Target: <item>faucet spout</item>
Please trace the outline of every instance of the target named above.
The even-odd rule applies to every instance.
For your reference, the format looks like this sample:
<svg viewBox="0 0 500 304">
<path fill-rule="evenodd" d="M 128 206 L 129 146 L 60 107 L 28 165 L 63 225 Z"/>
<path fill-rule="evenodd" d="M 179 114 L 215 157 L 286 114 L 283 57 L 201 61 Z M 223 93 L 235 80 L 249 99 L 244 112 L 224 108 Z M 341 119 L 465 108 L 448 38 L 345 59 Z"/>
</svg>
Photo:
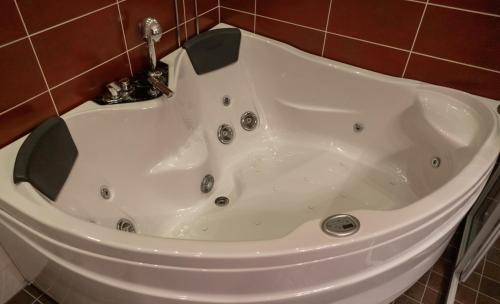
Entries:
<svg viewBox="0 0 500 304">
<path fill-rule="evenodd" d="M 165 81 L 164 77 L 161 72 L 157 71 L 153 72 L 149 72 L 147 80 L 151 84 L 153 88 L 151 88 L 157 92 L 151 91 L 150 92 L 151 95 L 159 95 L 158 91 L 162 93 L 168 98 L 173 97 L 174 93 L 167 85 Z"/>
</svg>

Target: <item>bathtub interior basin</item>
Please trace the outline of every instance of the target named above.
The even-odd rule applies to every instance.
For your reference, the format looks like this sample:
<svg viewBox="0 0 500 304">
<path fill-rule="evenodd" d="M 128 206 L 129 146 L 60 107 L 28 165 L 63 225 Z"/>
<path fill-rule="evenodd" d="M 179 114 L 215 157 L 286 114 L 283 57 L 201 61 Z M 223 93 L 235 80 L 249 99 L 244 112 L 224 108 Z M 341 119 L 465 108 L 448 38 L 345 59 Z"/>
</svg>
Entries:
<svg viewBox="0 0 500 304">
<path fill-rule="evenodd" d="M 79 151 L 79 156 L 69 177 L 57 200 L 49 204 L 81 220 L 114 229 L 132 224 L 136 233 L 166 238 L 215 241 L 249 241 L 279 239 L 309 221 L 319 221 L 333 214 L 351 213 L 357 210 L 387 211 L 406 208 L 433 193 L 458 176 L 496 131 L 497 125 L 492 111 L 466 93 L 389 78 L 380 79 L 377 74 L 359 70 L 347 71 L 343 65 L 279 47 L 269 48 L 266 40 L 245 32 L 238 62 L 219 70 L 197 76 L 185 51 L 179 50 L 162 60 L 169 64 L 175 96 L 136 104 L 100 106 L 90 101 L 64 116 Z M 245 112 L 254 112 L 259 122 L 254 130 L 245 130 L 240 122 Z M 222 124 L 230 126 L 234 136 L 231 142 L 224 144 L 218 139 L 218 130 Z M 207 194 L 199 190 L 202 180 L 208 173 L 214 177 L 214 187 Z M 33 190 L 27 185 L 21 185 L 34 197 Z M 218 203 L 220 196 L 229 199 L 223 204 Z"/>
</svg>

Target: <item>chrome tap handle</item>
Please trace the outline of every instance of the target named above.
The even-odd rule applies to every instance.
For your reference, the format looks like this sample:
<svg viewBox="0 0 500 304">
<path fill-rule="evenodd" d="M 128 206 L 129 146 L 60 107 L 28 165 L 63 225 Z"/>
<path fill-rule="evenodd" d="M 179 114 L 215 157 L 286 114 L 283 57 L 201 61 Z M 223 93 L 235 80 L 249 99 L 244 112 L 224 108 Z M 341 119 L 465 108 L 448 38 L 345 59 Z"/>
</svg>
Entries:
<svg viewBox="0 0 500 304">
<path fill-rule="evenodd" d="M 173 97 L 174 93 L 165 83 L 162 78 L 163 78 L 161 72 L 156 71 L 154 72 L 150 72 L 147 79 L 154 89 L 161 92 L 162 93 L 168 98 Z M 153 93 L 154 96 L 154 92 L 150 92 Z"/>
<path fill-rule="evenodd" d="M 158 42 L 162 35 L 162 31 L 161 27 L 159 23 L 155 18 L 148 17 L 143 20 L 141 28 L 142 28 L 142 33 L 143 37 L 147 43 L 148 47 L 148 51 L 150 66 L 150 70 L 153 71 L 156 69 L 156 55 L 155 51 L 154 42 Z"/>
</svg>

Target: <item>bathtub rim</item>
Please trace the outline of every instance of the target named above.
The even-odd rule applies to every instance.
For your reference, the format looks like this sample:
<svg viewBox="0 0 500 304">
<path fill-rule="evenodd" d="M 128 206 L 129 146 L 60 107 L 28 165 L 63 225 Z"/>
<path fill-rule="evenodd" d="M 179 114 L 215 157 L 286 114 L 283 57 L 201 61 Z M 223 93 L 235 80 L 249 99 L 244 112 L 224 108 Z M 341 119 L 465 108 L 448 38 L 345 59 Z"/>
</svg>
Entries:
<svg viewBox="0 0 500 304">
<path fill-rule="evenodd" d="M 489 112 L 492 123 L 498 122 L 491 129 L 487 137 L 471 160 L 461 172 L 433 193 L 403 208 L 387 211 L 359 210 L 349 213 L 361 218 L 370 218 L 382 212 L 403 213 L 397 216 L 404 218 L 418 205 L 421 210 L 423 205 L 432 206 L 431 201 L 435 200 L 448 202 L 439 207 L 423 208 L 425 211 L 403 223 L 361 235 L 360 233 L 348 238 L 338 239 L 322 235 L 318 219 L 307 222 L 282 238 L 290 241 L 286 246 L 267 252 L 256 252 L 263 257 L 267 256 L 288 254 L 292 255 L 320 249 L 341 247 L 364 242 L 368 239 L 381 239 L 396 232 L 408 231 L 417 225 L 455 205 L 465 194 L 473 189 L 491 169 L 496 159 L 500 145 L 498 130 L 500 123 L 494 112 L 494 102 L 485 98 L 452 89 L 422 83 L 417 81 L 397 78 L 361 69 L 303 52 L 283 43 L 251 33 L 243 31 L 244 36 L 259 39 L 299 56 L 323 64 L 328 64 L 333 68 L 344 72 L 361 74 L 367 77 L 399 84 L 415 90 L 422 88 L 471 99 Z M 277 239 L 235 242 L 174 239 L 143 235 L 125 235 L 121 232 L 82 221 L 66 214 L 50 205 L 41 203 L 37 211 L 33 211 L 33 202 L 19 194 L 13 201 L 25 200 L 20 206 L 15 207 L 7 202 L 3 202 L 11 209 L 6 211 L 12 215 L 17 215 L 25 223 L 37 226 L 47 233 L 58 232 L 60 239 L 74 238 L 99 243 L 105 241 L 107 246 L 122 250 L 174 256 L 202 254 L 205 258 L 227 258 L 225 252 L 230 251 L 232 255 L 236 252 L 227 248 L 235 249 L 245 244 L 246 249 L 235 251 L 255 256 L 255 249 L 264 244 L 275 243 Z M 63 115 L 64 119 L 94 111 L 149 108 L 162 106 L 165 101 L 160 98 L 143 104 L 135 104 L 111 106 L 104 109 L 90 101 Z M 310 227 L 317 228 L 319 238 L 301 247 L 296 247 L 296 242 L 302 238 L 305 232 L 312 232 Z M 185 53 L 179 49 L 161 60 L 174 65 L 180 62 Z M 10 145 L 11 153 L 15 153 L 26 137 L 26 135 Z M 175 91 L 179 69 L 174 68 L 173 87 Z M 67 219 L 78 228 L 65 229 L 64 225 Z M 165 246 L 156 246 L 160 239 Z M 40 218 L 36 216 L 45 213 L 45 217 Z M 203 250 L 195 250 L 202 244 Z M 171 247 L 180 248 L 172 251 Z M 461 191 L 451 191 L 458 188 Z M 462 179 L 463 175 L 469 178 Z"/>
</svg>

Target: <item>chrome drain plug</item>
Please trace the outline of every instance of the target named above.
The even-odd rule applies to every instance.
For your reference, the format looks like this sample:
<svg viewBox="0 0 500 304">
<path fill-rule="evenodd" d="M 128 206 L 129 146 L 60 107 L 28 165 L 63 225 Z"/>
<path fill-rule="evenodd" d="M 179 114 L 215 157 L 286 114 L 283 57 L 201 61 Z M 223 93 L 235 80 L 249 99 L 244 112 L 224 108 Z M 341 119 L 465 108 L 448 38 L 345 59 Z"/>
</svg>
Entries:
<svg viewBox="0 0 500 304">
<path fill-rule="evenodd" d="M 228 144 L 231 143 L 234 137 L 234 132 L 232 127 L 228 124 L 222 124 L 218 129 L 217 135 L 220 142 L 224 144 Z"/>
<path fill-rule="evenodd" d="M 359 230 L 360 224 L 359 220 L 352 215 L 344 214 L 337 214 L 329 217 L 324 220 L 322 224 L 322 230 L 326 233 L 333 236 L 339 237 L 343 237 L 351 235 L 355 233 Z"/>
<path fill-rule="evenodd" d="M 251 131 L 253 130 L 257 127 L 258 123 L 258 119 L 256 114 L 252 112 L 248 111 L 248 112 L 243 113 L 240 119 L 240 122 L 243 129 L 247 131 Z"/>
<path fill-rule="evenodd" d="M 229 203 L 229 198 L 228 198 L 224 196 L 220 196 L 215 199 L 215 205 L 219 207 L 223 207 L 228 205 Z"/>
<path fill-rule="evenodd" d="M 202 193 L 208 193 L 212 190 L 214 186 L 215 180 L 213 176 L 209 174 L 208 174 L 206 175 L 205 175 L 201 182 L 200 189 Z"/>
<path fill-rule="evenodd" d="M 135 227 L 133 223 L 129 220 L 124 218 L 120 218 L 122 219 L 119 219 L 116 225 L 116 229 L 118 230 L 127 232 L 132 233 L 136 233 Z"/>
</svg>

